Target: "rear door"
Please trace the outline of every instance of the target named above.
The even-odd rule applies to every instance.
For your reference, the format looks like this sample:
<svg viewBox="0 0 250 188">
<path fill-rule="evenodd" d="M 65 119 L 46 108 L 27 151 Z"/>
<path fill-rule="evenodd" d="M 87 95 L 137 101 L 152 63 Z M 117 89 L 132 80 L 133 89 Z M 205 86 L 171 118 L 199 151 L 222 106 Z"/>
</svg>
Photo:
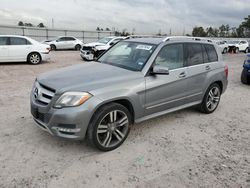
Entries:
<svg viewBox="0 0 250 188">
<path fill-rule="evenodd" d="M 188 83 L 187 78 L 188 78 L 187 71 L 187 67 L 185 67 L 184 54 L 184 47 L 182 43 L 175 44 L 169 44 L 163 47 L 157 56 L 154 63 L 156 65 L 166 66 L 169 70 L 169 75 L 150 75 L 146 77 L 146 90 L 145 115 L 149 115 L 155 113 L 173 108 L 179 106 L 186 104 L 186 99 Z"/>
<path fill-rule="evenodd" d="M 201 99 L 203 95 L 203 86 L 205 83 L 207 75 L 206 75 L 210 68 L 208 64 L 204 64 L 204 57 L 203 59 L 204 53 L 204 49 L 201 43 L 186 43 L 185 46 L 185 54 L 187 61 L 187 69 L 189 77 L 188 82 L 188 90 L 189 102 L 193 102 L 197 101 Z"/>
<path fill-rule="evenodd" d="M 56 48 L 59 49 L 67 49 L 68 47 L 67 48 L 68 44 L 67 37 L 62 37 L 56 40 Z"/>
<path fill-rule="evenodd" d="M 76 44 L 76 39 L 72 37 L 67 37 L 67 48 L 70 49 L 74 49 Z"/>
<path fill-rule="evenodd" d="M 189 88 L 189 102 L 193 102 L 202 100 L 202 98 L 204 95 L 206 85 L 205 85 L 211 71 L 213 71 L 219 68 L 218 60 L 218 56 L 215 48 L 213 44 L 207 44 L 189 43 L 187 44 L 186 45 L 186 55 L 188 62 L 188 73 L 190 77 L 188 82 Z"/>
<path fill-rule="evenodd" d="M 27 57 L 31 50 L 32 46 L 32 45 L 27 39 L 19 37 L 9 37 L 9 59 L 12 61 L 26 61 L 27 59 Z"/>
<path fill-rule="evenodd" d="M 8 61 L 9 50 L 8 41 L 8 37 L 0 37 L 0 61 L 3 62 Z"/>
</svg>

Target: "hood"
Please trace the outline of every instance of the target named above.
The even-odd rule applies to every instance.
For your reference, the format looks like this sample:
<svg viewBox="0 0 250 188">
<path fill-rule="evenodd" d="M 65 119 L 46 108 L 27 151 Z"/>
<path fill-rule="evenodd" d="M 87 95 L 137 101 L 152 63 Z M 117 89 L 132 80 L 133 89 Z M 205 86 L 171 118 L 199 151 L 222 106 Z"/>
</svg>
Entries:
<svg viewBox="0 0 250 188">
<path fill-rule="evenodd" d="M 100 63 L 96 62 L 87 62 L 87 63 L 75 65 L 67 67 L 53 71 L 48 72 L 41 75 L 37 78 L 38 82 L 48 87 L 56 90 L 58 94 L 68 91 L 84 91 L 88 92 L 105 87 L 109 87 L 113 84 L 118 84 L 124 82 L 130 82 L 135 79 L 143 78 L 143 74 L 140 72 L 136 72 L 117 67 L 110 65 Z"/>
<path fill-rule="evenodd" d="M 239 46 L 239 44 L 237 43 L 228 43 L 228 46 Z"/>
<path fill-rule="evenodd" d="M 89 47 L 102 46 L 107 45 L 102 43 L 97 42 L 94 42 L 90 43 L 84 44 L 84 46 Z"/>
</svg>

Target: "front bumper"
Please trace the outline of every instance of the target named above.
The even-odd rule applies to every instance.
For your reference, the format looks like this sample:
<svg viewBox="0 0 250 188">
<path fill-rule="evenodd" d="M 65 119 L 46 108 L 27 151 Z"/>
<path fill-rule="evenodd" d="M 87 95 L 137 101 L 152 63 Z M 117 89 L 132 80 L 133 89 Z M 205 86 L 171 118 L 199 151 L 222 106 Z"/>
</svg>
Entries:
<svg viewBox="0 0 250 188">
<path fill-rule="evenodd" d="M 82 59 L 89 60 L 90 60 L 90 61 L 94 59 L 94 55 L 93 51 L 89 51 L 81 50 L 80 53 L 80 57 L 81 55 Z"/>
<path fill-rule="evenodd" d="M 80 140 L 84 139 L 89 124 L 92 116 L 96 108 L 100 102 L 100 100 L 94 97 L 91 98 L 82 105 L 77 107 L 71 107 L 63 108 L 59 109 L 53 108 L 53 101 L 49 105 L 45 106 L 36 101 L 35 97 L 31 93 L 31 113 L 38 127 L 48 132 L 52 135 L 64 138 L 76 140 Z M 55 98 L 59 98 L 56 95 Z"/>
<path fill-rule="evenodd" d="M 41 53 L 42 61 L 46 61 L 50 60 L 50 56 L 49 53 Z"/>
</svg>

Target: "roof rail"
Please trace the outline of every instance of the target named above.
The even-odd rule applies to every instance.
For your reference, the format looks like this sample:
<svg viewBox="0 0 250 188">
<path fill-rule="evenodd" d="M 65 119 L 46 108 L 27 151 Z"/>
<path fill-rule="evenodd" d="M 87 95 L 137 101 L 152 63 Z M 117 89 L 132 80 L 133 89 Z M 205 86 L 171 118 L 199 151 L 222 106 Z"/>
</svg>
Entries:
<svg viewBox="0 0 250 188">
<path fill-rule="evenodd" d="M 167 37 L 163 39 L 163 42 L 172 40 L 176 40 L 185 39 L 190 40 L 201 41 L 212 42 L 212 40 L 204 38 L 199 37 L 195 37 L 181 36 L 169 36 L 171 37 Z"/>
</svg>

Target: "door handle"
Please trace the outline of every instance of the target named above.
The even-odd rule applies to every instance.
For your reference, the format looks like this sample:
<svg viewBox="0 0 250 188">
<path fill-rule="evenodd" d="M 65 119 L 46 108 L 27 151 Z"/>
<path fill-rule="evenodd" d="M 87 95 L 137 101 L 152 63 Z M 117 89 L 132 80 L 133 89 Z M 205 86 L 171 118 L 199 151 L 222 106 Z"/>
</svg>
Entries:
<svg viewBox="0 0 250 188">
<path fill-rule="evenodd" d="M 210 70 L 211 68 L 208 64 L 205 68 L 206 70 Z"/>
<path fill-rule="evenodd" d="M 179 78 L 183 78 L 186 77 L 186 73 L 184 72 L 183 72 L 179 74 Z"/>
</svg>

